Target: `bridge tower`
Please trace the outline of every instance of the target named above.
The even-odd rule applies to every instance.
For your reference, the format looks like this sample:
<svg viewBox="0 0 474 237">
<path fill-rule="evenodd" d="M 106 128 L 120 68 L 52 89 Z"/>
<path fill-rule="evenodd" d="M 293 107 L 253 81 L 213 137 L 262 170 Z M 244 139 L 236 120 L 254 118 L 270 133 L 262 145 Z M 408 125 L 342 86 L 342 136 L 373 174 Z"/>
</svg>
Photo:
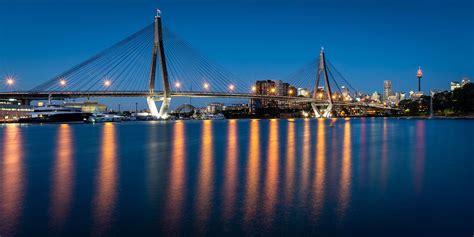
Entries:
<svg viewBox="0 0 474 237">
<path fill-rule="evenodd" d="M 333 108 L 333 104 L 332 93 L 329 81 L 326 65 L 325 55 L 324 48 L 321 48 L 319 59 L 319 65 L 317 71 L 317 75 L 316 82 L 313 94 L 313 99 L 318 99 L 317 96 L 317 92 L 321 78 L 322 76 L 323 78 L 326 86 L 325 90 L 327 95 L 328 101 L 328 105 L 324 111 L 319 109 L 315 102 L 311 103 L 312 108 L 315 114 L 316 118 L 328 118 L 331 116 L 331 112 Z"/>
<path fill-rule="evenodd" d="M 154 43 L 152 53 L 152 58 L 150 74 L 149 83 L 149 96 L 147 97 L 147 101 L 149 109 L 153 117 L 165 119 L 168 117 L 168 113 L 169 107 L 171 100 L 171 94 L 169 81 L 166 60 L 163 42 L 163 37 L 161 17 L 161 11 L 157 9 L 157 14 L 154 20 Z M 163 84 L 163 97 L 159 98 L 162 102 L 159 112 L 158 111 L 155 102 L 155 83 L 156 75 L 157 57 L 159 53 L 161 75 Z"/>
</svg>

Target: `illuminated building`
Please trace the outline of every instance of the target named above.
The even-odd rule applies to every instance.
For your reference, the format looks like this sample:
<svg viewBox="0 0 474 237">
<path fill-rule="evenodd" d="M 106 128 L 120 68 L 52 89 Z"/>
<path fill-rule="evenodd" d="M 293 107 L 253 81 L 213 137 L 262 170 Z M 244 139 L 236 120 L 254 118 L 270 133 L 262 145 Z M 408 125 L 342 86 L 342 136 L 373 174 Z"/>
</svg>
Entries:
<svg viewBox="0 0 474 237">
<path fill-rule="evenodd" d="M 33 109 L 31 106 L 22 104 L 21 102 L 15 99 L 9 99 L 7 100 L 0 100 L 0 121 L 4 122 L 9 121 L 15 121 L 19 119 L 19 118 L 23 118 L 29 116 Z"/>
<path fill-rule="evenodd" d="M 392 84 L 391 80 L 385 80 L 384 82 L 383 99 L 385 102 L 392 94 Z"/>
<path fill-rule="evenodd" d="M 451 82 L 450 85 L 450 90 L 452 91 L 456 89 L 460 88 L 469 83 L 470 83 L 470 79 L 468 78 L 463 78 L 461 82 Z"/>
<path fill-rule="evenodd" d="M 224 108 L 224 104 L 222 103 L 211 103 L 207 105 L 206 112 L 212 114 L 216 114 L 222 111 L 223 111 Z"/>
</svg>

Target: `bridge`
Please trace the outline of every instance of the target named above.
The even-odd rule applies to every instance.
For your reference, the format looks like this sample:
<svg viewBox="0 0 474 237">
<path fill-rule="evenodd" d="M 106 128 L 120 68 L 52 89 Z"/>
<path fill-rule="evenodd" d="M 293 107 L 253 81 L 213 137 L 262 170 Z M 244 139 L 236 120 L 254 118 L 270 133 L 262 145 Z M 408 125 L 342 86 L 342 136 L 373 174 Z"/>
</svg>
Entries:
<svg viewBox="0 0 474 237">
<path fill-rule="evenodd" d="M 257 91 L 254 84 L 238 78 L 221 66 L 210 61 L 177 34 L 162 25 L 161 11 L 158 11 L 153 23 L 133 34 L 121 41 L 68 70 L 37 86 L 30 90 L 6 92 L 0 93 L 0 98 L 13 98 L 26 101 L 37 100 L 100 97 L 139 97 L 146 98 L 150 112 L 154 117 L 164 119 L 168 117 L 169 108 L 172 97 L 207 97 L 286 101 L 298 103 L 310 103 L 316 117 L 329 118 L 336 107 L 352 107 L 381 110 L 394 110 L 382 105 L 353 101 L 349 94 L 349 87 L 352 93 L 358 92 L 327 59 L 323 48 L 317 58 L 295 73 L 283 80 L 296 88 L 308 88 L 306 94 L 297 95 L 297 91 L 290 90 L 283 94 L 272 89 L 263 93 Z M 156 105 L 156 101 L 162 101 L 159 111 Z M 337 87 L 337 92 L 331 89 Z M 348 88 L 341 87 L 342 83 Z M 324 84 L 324 88 L 319 87 Z"/>
</svg>

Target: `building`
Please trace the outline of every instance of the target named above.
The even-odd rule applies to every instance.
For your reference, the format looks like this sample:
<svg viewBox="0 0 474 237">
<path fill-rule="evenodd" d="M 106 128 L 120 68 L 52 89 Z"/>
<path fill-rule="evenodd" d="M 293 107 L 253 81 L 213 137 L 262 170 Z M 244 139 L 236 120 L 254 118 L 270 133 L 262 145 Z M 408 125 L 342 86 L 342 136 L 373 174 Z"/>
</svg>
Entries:
<svg viewBox="0 0 474 237">
<path fill-rule="evenodd" d="M 275 94 L 279 96 L 288 96 L 288 91 L 290 86 L 289 83 L 286 83 L 280 80 L 276 80 L 275 82 L 274 80 L 275 88 Z"/>
<path fill-rule="evenodd" d="M 297 91 L 297 96 L 309 97 L 310 95 L 309 90 L 306 88 L 298 88 Z"/>
<path fill-rule="evenodd" d="M 103 104 L 100 104 L 96 101 L 84 101 L 82 102 L 68 102 L 64 103 L 64 107 L 81 109 L 82 112 L 87 113 L 103 113 L 107 111 L 107 106 Z"/>
<path fill-rule="evenodd" d="M 372 101 L 377 102 L 381 102 L 381 97 L 380 93 L 379 93 L 376 91 L 372 94 L 371 99 Z"/>
<path fill-rule="evenodd" d="M 269 80 L 260 80 L 262 81 L 257 81 L 255 85 L 255 93 L 259 95 L 275 95 L 276 93 L 276 85 L 275 81 Z"/>
<path fill-rule="evenodd" d="M 452 91 L 456 89 L 460 88 L 469 83 L 470 83 L 470 79 L 468 78 L 464 78 L 460 81 L 462 82 L 451 82 L 450 86 L 450 90 Z"/>
<path fill-rule="evenodd" d="M 450 90 L 453 91 L 456 89 L 461 88 L 461 86 L 460 82 L 451 82 L 450 85 Z"/>
<path fill-rule="evenodd" d="M 299 90 L 295 87 L 290 85 L 288 88 L 288 96 L 297 96 L 297 91 Z"/>
<path fill-rule="evenodd" d="M 343 86 L 341 86 L 341 93 L 344 98 L 347 98 L 349 95 L 349 91 L 347 87 Z"/>
<path fill-rule="evenodd" d="M 16 121 L 21 118 L 28 117 L 33 111 L 33 107 L 32 107 L 28 105 L 24 105 L 19 101 L 15 99 L 9 99 L 7 100 L 0 100 L 0 122 Z"/>
<path fill-rule="evenodd" d="M 406 98 L 406 93 L 401 92 L 400 95 L 400 101 L 403 100 L 407 99 Z"/>
<path fill-rule="evenodd" d="M 392 95 L 392 81 L 390 80 L 384 80 L 384 84 L 383 97 L 383 101 L 385 101 L 389 98 L 388 97 Z"/>
<path fill-rule="evenodd" d="M 206 112 L 212 114 L 216 114 L 222 111 L 223 111 L 224 108 L 224 104 L 222 103 L 211 103 L 207 105 Z"/>
</svg>

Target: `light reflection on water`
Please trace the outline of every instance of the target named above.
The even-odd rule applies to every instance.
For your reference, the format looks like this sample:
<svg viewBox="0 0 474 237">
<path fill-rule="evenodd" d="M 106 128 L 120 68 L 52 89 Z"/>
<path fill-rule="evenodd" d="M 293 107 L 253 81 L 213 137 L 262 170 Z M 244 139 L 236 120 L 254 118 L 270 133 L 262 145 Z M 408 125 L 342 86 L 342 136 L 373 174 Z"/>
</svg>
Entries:
<svg viewBox="0 0 474 237">
<path fill-rule="evenodd" d="M 50 205 L 51 209 L 51 220 L 53 228 L 61 228 L 67 219 L 71 205 L 73 196 L 74 178 L 75 170 L 73 157 L 74 153 L 74 147 L 71 129 L 71 125 L 66 124 L 59 125 L 56 143 L 56 155 L 54 165 L 54 171 L 52 176 L 51 189 L 51 201 Z"/>
<path fill-rule="evenodd" d="M 260 159 L 259 161 L 260 155 L 260 120 L 252 120 L 250 123 L 249 142 L 248 147 L 249 145 L 249 155 L 247 163 L 245 197 L 244 196 L 245 203 L 245 212 L 244 217 L 246 221 L 247 225 L 250 225 L 254 219 L 256 215 L 257 209 L 257 201 L 259 188 L 260 178 Z"/>
<path fill-rule="evenodd" d="M 15 125 L 7 125 L 3 131 L 3 149 L 0 180 L 0 223 L 1 233 L 8 232 L 15 233 L 17 228 L 18 223 L 21 216 L 24 203 L 25 189 L 25 181 L 27 178 L 24 169 L 23 140 L 20 127 Z"/>
<path fill-rule="evenodd" d="M 198 176 L 196 200 L 195 212 L 199 214 L 196 217 L 196 227 L 199 232 L 204 232 L 208 230 L 208 219 L 213 205 L 216 205 L 212 201 L 212 196 L 214 189 L 213 180 L 214 172 L 213 166 L 214 166 L 213 134 L 212 121 L 208 120 L 207 121 L 203 121 L 201 134 L 202 134 L 199 163 L 198 168 Z"/>
<path fill-rule="evenodd" d="M 93 199 L 93 215 L 95 226 L 95 230 L 100 234 L 105 233 L 110 229 L 117 196 L 118 175 L 117 170 L 118 170 L 117 151 L 117 133 L 115 124 L 111 123 L 105 123 L 102 129 L 100 150 L 99 165 L 97 169 L 95 184 L 96 189 L 94 198 Z"/>
<path fill-rule="evenodd" d="M 3 126 L 1 130 L 0 177 L 0 234 L 29 236 L 33 234 L 92 235 L 174 234 L 249 233 L 272 234 L 294 233 L 336 235 L 353 233 L 347 222 L 357 226 L 359 233 L 383 233 L 385 227 L 393 225 L 413 229 L 418 220 L 427 220 L 420 225 L 432 225 L 430 217 L 451 215 L 448 222 L 472 218 L 471 185 L 472 172 L 466 164 L 469 154 L 457 148 L 467 146 L 466 124 L 455 121 L 442 121 L 375 119 L 279 120 L 180 121 L 157 123 L 110 123 L 95 125 Z M 433 132 L 449 128 L 451 138 L 441 141 L 433 137 Z M 415 210 L 421 205 L 439 208 L 429 214 Z M 37 151 L 46 144 L 51 144 L 55 149 Z M 469 226 L 458 225 L 459 232 L 469 230 Z M 441 230 L 455 224 L 437 225 Z M 36 218 L 38 215 L 47 217 L 45 221 Z M 445 179 L 450 179 L 457 184 L 453 185 Z M 457 193 L 462 186 L 463 196 Z M 379 227 L 369 223 L 382 223 Z"/>
</svg>

